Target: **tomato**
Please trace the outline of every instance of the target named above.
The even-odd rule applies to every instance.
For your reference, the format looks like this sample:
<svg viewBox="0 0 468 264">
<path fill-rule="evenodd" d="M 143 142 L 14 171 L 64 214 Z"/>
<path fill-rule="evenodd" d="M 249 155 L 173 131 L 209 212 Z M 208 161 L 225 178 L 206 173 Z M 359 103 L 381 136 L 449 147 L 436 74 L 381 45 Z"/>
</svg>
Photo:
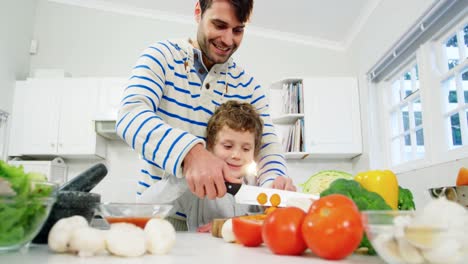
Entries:
<svg viewBox="0 0 468 264">
<path fill-rule="evenodd" d="M 263 219 L 251 217 L 252 216 L 242 216 L 238 217 L 232 218 L 232 224 L 233 232 L 237 241 L 243 245 L 249 247 L 257 247 L 263 243 L 262 236 L 262 231 Z"/>
<path fill-rule="evenodd" d="M 345 196 L 337 194 L 322 197 L 312 204 L 310 209 L 304 219 L 302 226 L 302 234 L 305 242 L 310 250 L 318 256 L 325 259 L 336 260 L 342 259 L 353 253 L 360 243 L 363 236 L 363 225 L 360 213 L 352 200 Z"/>
<path fill-rule="evenodd" d="M 302 236 L 301 229 L 302 222 L 306 214 L 303 210 L 296 207 L 287 207 L 285 208 L 278 208 L 267 215 L 263 225 L 262 232 L 263 241 L 273 253 L 281 255 L 301 255 L 307 248 L 307 247 Z"/>
<path fill-rule="evenodd" d="M 468 185 L 468 169 L 464 167 L 461 167 L 458 173 L 456 184 L 458 186 Z"/>
</svg>

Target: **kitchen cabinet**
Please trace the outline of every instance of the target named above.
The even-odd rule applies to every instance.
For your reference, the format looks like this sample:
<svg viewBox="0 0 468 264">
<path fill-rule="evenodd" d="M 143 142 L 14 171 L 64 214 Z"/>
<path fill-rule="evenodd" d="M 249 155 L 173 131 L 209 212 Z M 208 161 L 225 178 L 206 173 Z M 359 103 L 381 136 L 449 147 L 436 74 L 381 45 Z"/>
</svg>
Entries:
<svg viewBox="0 0 468 264">
<path fill-rule="evenodd" d="M 117 117 L 118 110 L 122 99 L 122 95 L 126 84 L 128 80 L 127 78 L 99 78 L 98 101 L 98 110 L 96 120 L 110 120 L 115 121 Z"/>
<path fill-rule="evenodd" d="M 95 132 L 93 119 L 97 112 L 98 80 L 91 78 L 36 79 L 32 78 L 25 81 L 18 81 L 15 89 L 9 150 L 9 156 L 18 156 L 22 155 L 33 156 L 93 157 L 105 157 L 105 140 Z"/>
<path fill-rule="evenodd" d="M 320 158 L 329 159 L 347 159 L 358 155 L 362 152 L 361 127 L 359 108 L 358 88 L 356 79 L 349 77 L 308 77 L 304 78 L 287 78 L 273 83 L 270 87 L 270 92 L 272 115 L 272 119 L 284 144 L 284 138 L 288 136 L 290 128 L 294 126 L 299 127 L 302 131 L 302 139 L 295 140 L 302 144 L 299 149 L 293 149 L 298 151 L 286 152 L 286 159 Z M 293 107 L 289 106 L 291 91 L 287 91 L 291 84 L 299 84 L 299 88 L 294 87 L 293 90 L 297 90 L 296 96 L 299 103 L 298 111 Z M 297 124 L 301 123 L 302 127 Z"/>
</svg>

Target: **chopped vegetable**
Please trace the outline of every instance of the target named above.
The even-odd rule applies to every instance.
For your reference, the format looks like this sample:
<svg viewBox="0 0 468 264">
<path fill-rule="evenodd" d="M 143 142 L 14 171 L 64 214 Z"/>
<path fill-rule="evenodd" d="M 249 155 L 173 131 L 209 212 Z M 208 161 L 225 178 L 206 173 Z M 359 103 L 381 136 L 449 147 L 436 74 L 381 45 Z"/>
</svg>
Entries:
<svg viewBox="0 0 468 264">
<path fill-rule="evenodd" d="M 413 198 L 413 196 L 410 190 L 399 186 L 398 203 L 398 209 L 401 210 L 415 210 L 415 204 Z"/>
<path fill-rule="evenodd" d="M 29 235 L 36 230 L 46 216 L 47 211 L 47 207 L 40 198 L 49 197 L 53 191 L 52 185 L 40 184 L 43 182 L 45 183 L 47 179 L 44 175 L 36 173 L 25 173 L 22 166 L 18 167 L 12 166 L 1 160 L 0 161 L 0 177 L 3 181 L 9 187 L 11 192 L 6 198 L 5 202 L 0 203 L 0 246 L 6 246 L 20 243 Z"/>
<path fill-rule="evenodd" d="M 371 192 L 362 187 L 359 183 L 353 180 L 337 179 L 331 184 L 329 188 L 322 192 L 320 195 L 322 197 L 333 194 L 342 194 L 352 199 L 358 207 L 360 211 L 367 210 L 390 210 L 392 209 L 385 201 L 381 196 L 374 192 Z M 365 234 L 358 248 L 368 248 L 367 254 L 371 255 L 375 255 L 376 253 L 366 235 Z"/>
<path fill-rule="evenodd" d="M 317 173 L 311 176 L 307 181 L 300 185 L 298 185 L 302 187 L 302 192 L 307 193 L 311 193 L 316 194 L 320 193 L 329 187 L 330 184 L 334 181 L 341 178 L 346 179 L 353 179 L 352 175 L 346 172 L 335 170 L 325 170 Z"/>
<path fill-rule="evenodd" d="M 261 205 L 262 205 L 266 204 L 267 200 L 267 195 L 264 193 L 260 193 L 257 197 L 257 202 Z"/>
<path fill-rule="evenodd" d="M 396 175 L 392 171 L 388 170 L 373 170 L 359 173 L 353 178 L 362 185 L 366 189 L 372 192 L 375 192 L 380 195 L 391 208 L 395 210 L 398 209 L 398 183 Z"/>
<path fill-rule="evenodd" d="M 281 203 L 281 199 L 279 195 L 275 193 L 276 194 L 271 195 L 270 200 L 271 206 L 276 207 Z"/>
<path fill-rule="evenodd" d="M 461 186 L 468 185 L 468 168 L 462 167 L 459 170 L 457 177 L 456 184 L 457 186 Z"/>
</svg>

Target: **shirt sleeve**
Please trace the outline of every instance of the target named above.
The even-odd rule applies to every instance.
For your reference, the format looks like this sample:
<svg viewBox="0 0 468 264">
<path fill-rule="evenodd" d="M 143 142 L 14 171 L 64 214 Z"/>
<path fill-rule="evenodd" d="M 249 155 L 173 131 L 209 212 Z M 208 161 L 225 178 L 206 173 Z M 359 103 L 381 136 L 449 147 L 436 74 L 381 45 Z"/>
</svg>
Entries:
<svg viewBox="0 0 468 264">
<path fill-rule="evenodd" d="M 264 125 L 261 148 L 259 154 L 259 160 L 257 166 L 258 168 L 257 185 L 264 187 L 271 187 L 275 178 L 278 176 L 283 176 L 287 177 L 287 170 L 286 163 L 279 138 L 271 119 L 268 100 L 263 88 L 260 85 L 256 84 L 254 90 L 251 103 L 257 110 L 263 119 Z"/>
<path fill-rule="evenodd" d="M 166 76 L 173 76 L 173 74 L 168 74 L 168 71 L 174 70 L 173 63 L 174 60 L 166 45 L 159 43 L 148 48 L 142 53 L 133 69 L 123 93 L 123 98 L 119 109 L 116 130 L 117 134 L 145 160 L 152 165 L 178 177 L 183 177 L 181 165 L 185 156 L 193 146 L 199 143 L 205 144 L 203 140 L 183 130 L 171 126 L 164 121 L 158 114 L 158 108 L 165 91 Z"/>
</svg>

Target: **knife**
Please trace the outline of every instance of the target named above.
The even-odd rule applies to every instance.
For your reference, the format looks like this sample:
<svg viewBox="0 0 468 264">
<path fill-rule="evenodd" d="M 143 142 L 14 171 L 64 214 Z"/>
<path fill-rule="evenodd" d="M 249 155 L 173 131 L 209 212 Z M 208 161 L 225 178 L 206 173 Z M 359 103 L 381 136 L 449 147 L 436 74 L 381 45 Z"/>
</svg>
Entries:
<svg viewBox="0 0 468 264">
<path fill-rule="evenodd" d="M 260 193 L 265 193 L 267 196 L 267 203 L 263 204 L 265 206 L 271 206 L 270 197 L 274 194 L 279 194 L 281 201 L 278 207 L 284 207 L 290 204 L 288 201 L 298 199 L 309 199 L 316 200 L 320 198 L 318 194 L 312 194 L 302 193 L 291 191 L 282 190 L 270 188 L 265 188 L 261 187 L 235 183 L 225 182 L 227 192 L 234 196 L 236 203 L 245 204 L 260 205 L 257 198 Z"/>
</svg>

